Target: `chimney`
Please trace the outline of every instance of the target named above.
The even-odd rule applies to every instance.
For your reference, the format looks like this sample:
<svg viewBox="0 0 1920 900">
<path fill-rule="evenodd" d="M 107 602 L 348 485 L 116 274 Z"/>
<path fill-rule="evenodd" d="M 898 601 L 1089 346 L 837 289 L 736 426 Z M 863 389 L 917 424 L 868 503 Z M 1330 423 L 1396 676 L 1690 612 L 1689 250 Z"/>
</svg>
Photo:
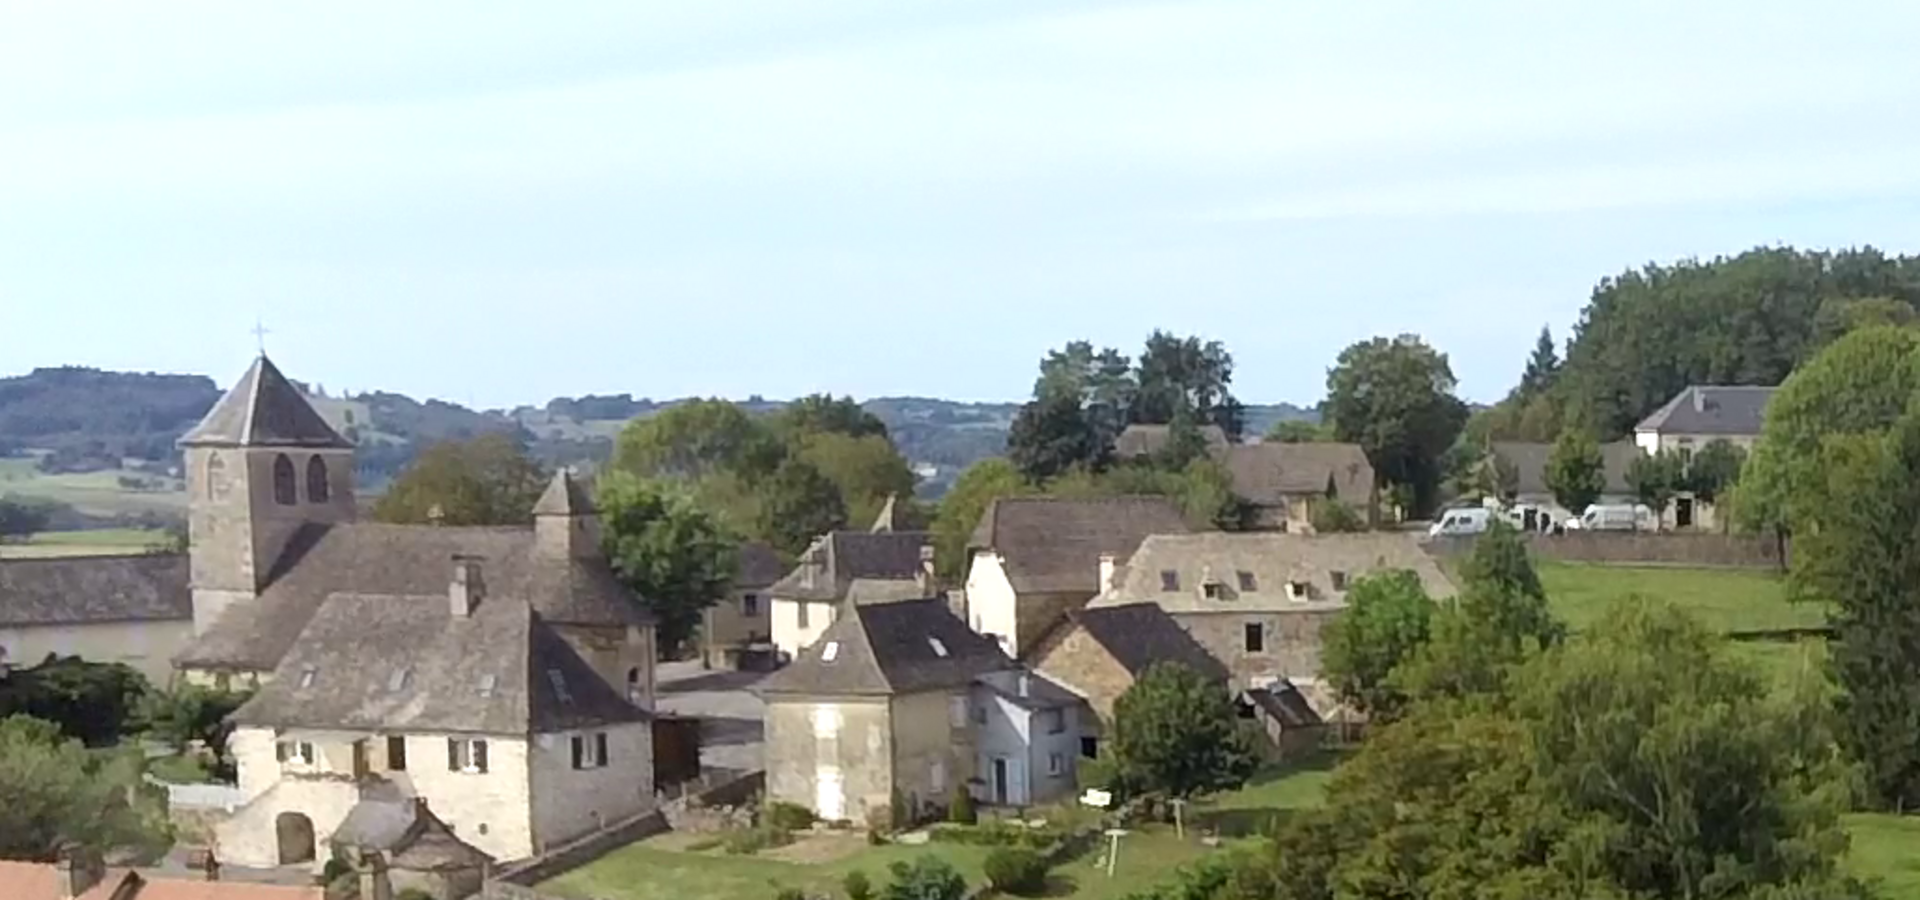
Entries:
<svg viewBox="0 0 1920 900">
<path fill-rule="evenodd" d="M 1027 672 L 1023 671 L 1017 675 L 1017 687 L 1018 695 L 1023 698 L 1030 696 L 1030 677 Z"/>
<path fill-rule="evenodd" d="M 1691 392 L 1693 405 L 1695 412 L 1704 412 L 1706 408 L 1706 396 L 1704 391 L 1698 387 L 1694 387 Z"/>
<path fill-rule="evenodd" d="M 450 614 L 456 618 L 469 618 L 485 596 L 485 587 L 482 572 L 482 558 L 473 556 L 455 555 L 453 559 L 454 569 L 453 578 L 449 586 Z"/>
<path fill-rule="evenodd" d="M 366 851 L 361 854 L 358 874 L 359 888 L 359 900 L 393 900 L 393 892 L 384 855 L 378 851 Z"/>
<path fill-rule="evenodd" d="M 803 587 L 809 589 L 815 588 L 818 577 L 824 567 L 824 538 L 815 541 L 807 550 L 803 556 L 801 566 L 801 579 Z"/>
<path fill-rule="evenodd" d="M 1103 553 L 1099 555 L 1098 572 L 1098 594 L 1104 594 L 1113 587 L 1113 583 L 1117 562 L 1116 554 L 1108 553 Z"/>
<path fill-rule="evenodd" d="M 934 554 L 936 549 L 930 544 L 923 544 L 919 549 L 919 564 L 914 577 L 921 597 L 935 597 L 934 587 L 936 583 Z"/>
<path fill-rule="evenodd" d="M 64 849 L 57 864 L 58 882 L 63 900 L 70 900 L 83 894 L 105 879 L 104 859 L 97 851 L 75 845 Z"/>
</svg>

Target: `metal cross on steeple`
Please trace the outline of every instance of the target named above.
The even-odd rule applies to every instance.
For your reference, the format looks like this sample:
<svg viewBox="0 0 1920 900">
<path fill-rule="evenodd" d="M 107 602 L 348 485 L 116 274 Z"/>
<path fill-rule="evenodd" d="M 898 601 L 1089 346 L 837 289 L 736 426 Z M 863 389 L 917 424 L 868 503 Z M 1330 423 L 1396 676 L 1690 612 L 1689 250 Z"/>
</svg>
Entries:
<svg viewBox="0 0 1920 900">
<path fill-rule="evenodd" d="M 252 332 L 256 338 L 258 352 L 261 356 L 265 356 L 265 336 L 270 332 L 258 318 Z"/>
</svg>

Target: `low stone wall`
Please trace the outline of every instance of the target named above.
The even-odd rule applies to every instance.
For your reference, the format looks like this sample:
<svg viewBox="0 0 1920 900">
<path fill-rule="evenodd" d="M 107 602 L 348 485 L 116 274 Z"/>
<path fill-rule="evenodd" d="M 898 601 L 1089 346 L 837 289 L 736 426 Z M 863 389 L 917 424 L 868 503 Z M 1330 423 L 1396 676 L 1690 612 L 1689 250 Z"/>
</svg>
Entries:
<svg viewBox="0 0 1920 900">
<path fill-rule="evenodd" d="M 1782 569 L 1781 548 L 1772 536 L 1732 535 L 1686 532 L 1573 532 L 1560 535 L 1528 534 L 1524 537 L 1536 558 L 1600 564 L 1768 569 Z M 1424 543 L 1430 553 L 1443 559 L 1463 556 L 1470 552 L 1476 538 L 1469 535 L 1431 538 Z"/>
</svg>

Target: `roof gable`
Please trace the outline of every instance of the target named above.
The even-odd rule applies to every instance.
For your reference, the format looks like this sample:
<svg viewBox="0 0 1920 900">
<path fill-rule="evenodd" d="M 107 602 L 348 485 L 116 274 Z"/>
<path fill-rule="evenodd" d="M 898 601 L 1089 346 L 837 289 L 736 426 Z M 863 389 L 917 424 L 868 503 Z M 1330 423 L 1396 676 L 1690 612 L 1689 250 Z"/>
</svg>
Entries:
<svg viewBox="0 0 1920 900">
<path fill-rule="evenodd" d="M 535 503 L 532 512 L 534 516 L 581 516 L 595 514 L 595 506 L 586 487 L 566 468 L 557 469 L 548 485 Z"/>
<path fill-rule="evenodd" d="M 1099 565 L 1102 554 L 1124 560 L 1151 534 L 1186 533 L 1189 529 L 1178 507 L 1165 497 L 1136 496 L 1097 498 L 1024 497 L 995 499 L 988 507 L 968 542 L 971 550 L 993 550 L 1003 558 L 1009 580 L 1017 592 L 1080 592 L 1090 596 L 1100 590 Z"/>
<path fill-rule="evenodd" d="M 792 570 L 768 589 L 777 598 L 832 601 L 845 599 L 855 581 L 891 581 L 913 583 L 922 571 L 923 548 L 931 548 L 932 536 L 927 531 L 869 532 L 840 530 L 829 533 L 815 540 Z"/>
<path fill-rule="evenodd" d="M 180 446 L 280 446 L 318 448 L 350 448 L 354 445 L 335 431 L 263 353 L 254 362 L 238 383 L 222 397 L 199 423 L 179 440 Z"/>
<path fill-rule="evenodd" d="M 1114 455 L 1122 460 L 1153 456 L 1163 452 L 1172 443 L 1172 426 L 1167 424 L 1133 424 L 1127 426 L 1114 440 Z M 1197 429 L 1208 450 L 1216 451 L 1229 445 L 1229 441 L 1224 430 L 1218 425 L 1202 425 Z"/>
<path fill-rule="evenodd" d="M 896 695 L 964 686 L 984 673 L 1010 667 L 1013 663 L 994 640 L 971 630 L 940 600 L 924 599 L 846 608 L 833 624 L 789 665 L 761 683 L 763 693 Z"/>
<path fill-rule="evenodd" d="M 1304 495 L 1324 496 L 1331 487 L 1339 499 L 1364 506 L 1373 493 L 1374 471 L 1361 448 L 1354 444 L 1319 442 L 1291 443 L 1265 442 L 1227 447 L 1222 461 L 1231 477 L 1236 493 L 1249 502 L 1265 506 L 1281 505 L 1288 497 Z"/>
<path fill-rule="evenodd" d="M 1079 627 L 1118 664 L 1136 677 L 1155 662 L 1166 661 L 1178 662 L 1213 680 L 1227 680 L 1229 671 L 1157 604 L 1140 602 L 1106 607 L 1091 607 L 1069 613 L 1067 627 Z"/>
<path fill-rule="evenodd" d="M 1691 385 L 1636 425 L 1637 432 L 1735 436 L 1758 436 L 1763 425 L 1765 408 L 1776 388 L 1769 386 L 1735 386 Z"/>
</svg>

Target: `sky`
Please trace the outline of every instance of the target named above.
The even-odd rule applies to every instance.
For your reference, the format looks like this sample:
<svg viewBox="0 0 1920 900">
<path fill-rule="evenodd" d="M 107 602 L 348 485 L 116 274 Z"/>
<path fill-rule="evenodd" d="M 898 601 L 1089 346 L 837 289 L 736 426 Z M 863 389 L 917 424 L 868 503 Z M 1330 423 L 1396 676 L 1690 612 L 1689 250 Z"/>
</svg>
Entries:
<svg viewBox="0 0 1920 900">
<path fill-rule="evenodd" d="M 1235 357 L 1234 391 L 1246 402 L 1317 402 L 1339 349 L 1372 336 L 1416 332 L 1449 355 L 1464 397 L 1491 402 L 1513 383 L 1542 325 L 1564 338 L 1599 279 L 1652 262 L 1735 253 L 1760 244 L 1920 250 L 1920 4 L 1613 0 L 1604 3 L 997 0 L 665 0 L 105 3 L 0 4 L 0 374 L 66 364 L 237 377 L 256 350 L 255 323 L 284 371 L 336 391 L 382 389 L 494 408 L 588 393 L 788 397 L 813 392 L 990 400 L 1023 398 L 1045 350 L 1079 338 L 1133 352 L 1154 327 L 1225 341 Z"/>
</svg>

